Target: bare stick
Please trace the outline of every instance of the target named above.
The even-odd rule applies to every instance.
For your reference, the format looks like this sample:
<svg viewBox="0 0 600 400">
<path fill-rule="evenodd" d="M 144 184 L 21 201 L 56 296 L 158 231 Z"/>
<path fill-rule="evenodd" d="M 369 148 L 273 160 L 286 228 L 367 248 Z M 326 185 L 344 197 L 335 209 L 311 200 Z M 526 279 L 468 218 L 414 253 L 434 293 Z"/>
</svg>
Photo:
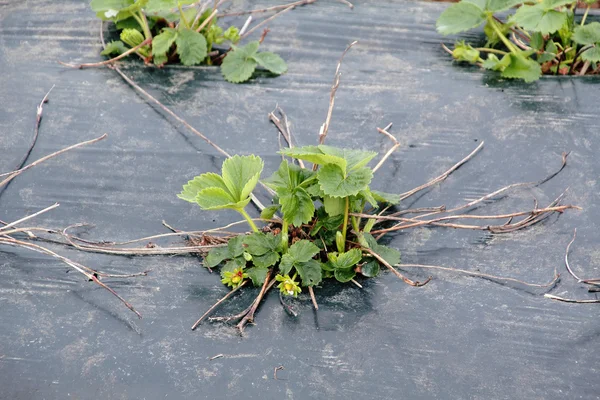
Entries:
<svg viewBox="0 0 600 400">
<path fill-rule="evenodd" d="M 255 31 L 264 25 L 269 23 L 270 22 L 274 19 L 289 11 L 294 8 L 295 8 L 295 5 L 291 5 L 280 11 L 268 18 L 262 21 L 247 31 L 247 32 L 240 36 L 240 40 L 244 39 L 250 35 Z"/>
<path fill-rule="evenodd" d="M 337 0 L 340 2 L 347 5 L 350 9 L 354 9 L 354 5 L 350 2 L 347 0 Z"/>
<path fill-rule="evenodd" d="M 73 64 L 57 61 L 62 65 L 73 68 L 79 69 L 91 67 L 98 67 L 112 64 L 117 61 L 135 52 L 143 46 L 152 43 L 152 38 L 143 41 L 142 43 L 111 59 L 100 62 L 94 63 Z"/>
<path fill-rule="evenodd" d="M 376 172 L 391 155 L 394 152 L 400 147 L 400 144 L 396 138 L 388 132 L 388 129 L 390 129 L 392 125 L 391 122 L 387 127 L 383 129 L 377 128 L 378 132 L 381 133 L 385 135 L 392 140 L 394 144 L 382 158 L 377 165 L 373 168 L 373 172 Z"/>
<path fill-rule="evenodd" d="M 340 71 L 342 62 L 344 58 L 347 53 L 358 41 L 354 41 L 349 44 L 342 54 L 338 62 L 334 76 L 333 82 L 330 94 L 330 99 L 329 106 L 325 122 L 320 128 L 319 139 L 319 144 L 324 144 L 327 135 L 331 120 L 335 101 L 335 96 L 340 83 L 341 75 Z M 317 165 L 316 164 L 313 166 L 313 170 L 316 170 Z"/>
<path fill-rule="evenodd" d="M 253 19 L 252 16 L 249 16 L 246 20 L 244 24 L 241 29 L 240 28 L 239 34 L 242 35 L 245 33 Z"/>
<path fill-rule="evenodd" d="M 349 280 L 359 288 L 362 289 L 363 287 L 359 282 L 354 279 Z"/>
<path fill-rule="evenodd" d="M 56 152 L 50 154 L 41 158 L 26 166 L 18 170 L 14 171 L 8 173 L 0 174 L 0 177 L 7 176 L 4 180 L 0 182 L 0 187 L 2 187 L 25 171 L 47 160 L 79 147 L 94 143 L 104 139 L 107 137 L 107 134 L 103 134 L 103 135 L 95 139 L 78 143 Z"/>
<path fill-rule="evenodd" d="M 7 235 L 6 230 L 11 227 L 15 226 L 23 222 L 33 218 L 44 213 L 56 208 L 59 207 L 59 203 L 55 203 L 55 204 L 26 217 L 24 217 L 18 220 L 11 223 L 9 223 L 2 227 L 0 227 L 0 234 Z"/>
<path fill-rule="evenodd" d="M 270 120 L 276 127 L 287 143 L 290 149 L 294 148 L 294 146 L 292 138 L 292 134 L 289 122 L 287 116 L 281 108 L 277 106 L 274 111 L 270 112 L 268 115 Z M 304 162 L 298 159 L 294 159 L 295 162 L 296 160 L 301 168 L 305 168 Z M 274 113 L 276 111 L 281 115 L 281 119 L 277 117 Z"/>
<path fill-rule="evenodd" d="M 142 317 L 140 313 L 129 303 L 112 289 L 102 282 L 93 274 L 86 271 L 87 267 L 83 267 L 82 265 L 67 258 L 59 255 L 48 249 L 34 244 L 25 242 L 4 236 L 5 237 L 0 237 L 0 244 L 12 245 L 13 246 L 20 247 L 47 254 L 60 260 L 85 276 L 90 280 L 107 290 L 116 297 L 129 309 L 133 312 L 141 319 Z"/>
<path fill-rule="evenodd" d="M 434 269 L 458 273 L 476 277 L 493 280 L 506 281 L 513 282 L 524 285 L 534 287 L 544 288 L 553 287 L 557 282 L 560 276 L 556 271 L 553 280 L 546 284 L 538 284 L 530 283 L 513 278 L 496 276 L 488 274 L 478 272 L 455 268 L 432 265 L 414 264 L 399 264 L 395 267 L 402 268 L 411 268 Z"/>
<path fill-rule="evenodd" d="M 382 264 L 395 274 L 397 277 L 401 279 L 406 283 L 412 286 L 417 287 L 423 286 L 427 284 L 433 277 L 429 277 L 425 282 L 421 283 L 417 281 L 413 281 L 403 275 L 399 272 L 390 264 L 384 259 L 376 253 L 370 249 L 362 247 L 362 250 L 370 254 L 378 260 Z"/>
<path fill-rule="evenodd" d="M 317 303 L 313 287 L 312 286 L 308 286 L 308 290 L 311 298 L 312 303 L 316 311 L 317 310 L 319 309 L 318 303 Z"/>
<path fill-rule="evenodd" d="M 571 276 L 573 276 L 579 283 L 583 283 L 596 286 L 600 286 L 600 279 L 583 279 L 579 277 L 575 274 L 571 268 L 569 263 L 568 256 L 570 248 L 574 241 L 575 241 L 576 237 L 577 230 L 575 228 L 573 236 L 566 249 L 565 254 L 565 265 L 567 269 Z"/>
<path fill-rule="evenodd" d="M 230 291 L 222 298 L 218 301 L 205 312 L 194 324 L 191 329 L 195 330 L 200 323 L 212 312 L 222 303 L 226 300 L 233 294 L 244 286 L 245 286 L 248 281 L 249 280 L 245 280 L 238 286 Z"/>
<path fill-rule="evenodd" d="M 39 129 L 43 113 L 43 106 L 48 100 L 48 98 L 55 85 L 53 85 L 43 98 L 39 105 L 37 106 L 36 119 L 33 138 L 29 147 L 25 154 L 16 167 L 15 170 L 22 168 L 25 164 L 37 142 L 39 134 Z M 0 188 L 0 197 L 9 186 L 10 182 L 9 181 L 6 185 Z"/>
<path fill-rule="evenodd" d="M 265 13 L 269 12 L 276 11 L 283 9 L 305 5 L 314 3 L 318 0 L 300 0 L 292 3 L 281 5 L 264 8 L 235 12 L 228 13 L 224 13 L 217 15 L 220 17 L 225 17 L 238 16 L 252 14 Z"/>
<path fill-rule="evenodd" d="M 451 174 L 461 166 L 467 162 L 475 156 L 484 146 L 484 142 L 481 142 L 477 148 L 464 158 L 445 172 L 439 176 L 428 182 L 422 185 L 400 195 L 400 199 L 403 200 L 409 197 L 422 190 L 432 186 L 438 183 L 443 181 Z"/>
<path fill-rule="evenodd" d="M 215 8 L 211 14 L 210 14 L 208 18 L 204 20 L 202 24 L 195 30 L 198 32 L 200 32 L 204 27 L 208 25 L 218 12 L 217 8 L 216 10 Z"/>
<path fill-rule="evenodd" d="M 254 314 L 259 305 L 271 282 L 269 281 L 271 273 L 269 269 L 265 278 L 263 285 L 259 294 L 252 305 L 249 312 L 244 316 L 237 326 L 236 326 L 241 333 L 243 333 L 245 327 L 248 322 L 253 322 L 254 318 Z M 273 279 L 274 284 L 275 279 Z"/>
<path fill-rule="evenodd" d="M 284 369 L 284 366 L 282 365 L 279 366 L 274 369 L 274 380 L 278 380 L 277 376 L 277 372 Z"/>
<path fill-rule="evenodd" d="M 583 299 L 585 300 L 570 299 L 557 296 L 550 294 L 545 294 L 544 297 L 554 300 L 563 302 L 572 303 L 585 304 L 596 303 L 600 303 L 600 299 Z"/>
</svg>

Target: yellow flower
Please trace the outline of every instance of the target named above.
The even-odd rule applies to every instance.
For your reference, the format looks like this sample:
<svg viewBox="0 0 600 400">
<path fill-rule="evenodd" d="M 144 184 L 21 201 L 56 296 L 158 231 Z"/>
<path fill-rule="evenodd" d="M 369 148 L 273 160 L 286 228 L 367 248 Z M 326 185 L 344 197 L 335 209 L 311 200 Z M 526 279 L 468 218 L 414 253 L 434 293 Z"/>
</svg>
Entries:
<svg viewBox="0 0 600 400">
<path fill-rule="evenodd" d="M 220 281 L 224 284 L 233 288 L 238 287 L 242 283 L 244 279 L 248 278 L 248 274 L 244 273 L 242 268 L 237 268 L 232 271 L 227 271 L 223 272 L 223 279 Z"/>
<path fill-rule="evenodd" d="M 281 282 L 278 286 L 281 293 L 290 296 L 298 297 L 297 296 L 301 291 L 301 287 L 300 289 L 299 283 L 294 281 L 295 277 L 291 278 L 287 274 L 283 276 L 279 274 L 276 277 L 276 281 Z"/>
</svg>

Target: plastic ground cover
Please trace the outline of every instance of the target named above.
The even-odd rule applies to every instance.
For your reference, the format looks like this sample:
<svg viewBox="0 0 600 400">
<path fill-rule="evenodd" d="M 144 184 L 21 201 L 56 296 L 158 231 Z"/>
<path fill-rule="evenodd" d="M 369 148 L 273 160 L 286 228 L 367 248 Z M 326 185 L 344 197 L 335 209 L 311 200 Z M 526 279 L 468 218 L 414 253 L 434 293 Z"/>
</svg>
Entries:
<svg viewBox="0 0 600 400">
<path fill-rule="evenodd" d="M 228 290 L 192 256 L 123 257 L 84 253 L 60 247 L 51 248 L 92 268 L 115 272 L 153 271 L 146 277 L 111 281 L 113 287 L 145 316 L 141 321 L 113 297 L 55 260 L 35 253 L 4 247 L 0 248 L 0 398 L 5 399 L 193 399 L 240 398 L 247 399 L 465 398 L 598 399 L 600 362 L 594 352 L 600 341 L 597 306 L 556 303 L 541 296 L 542 291 L 447 273 L 406 269 L 407 276 L 422 280 L 432 273 L 434 280 L 423 288 L 410 287 L 389 273 L 361 282 L 364 287 L 333 285 L 316 291 L 320 309 L 316 314 L 306 293 L 292 302 L 301 314 L 293 319 L 284 312 L 275 293 L 269 295 L 242 339 L 230 326 L 204 324 L 192 333 L 190 325 Z M 433 25 L 446 5 L 411 1 L 357 1 L 353 11 L 339 2 L 322 0 L 311 6 L 296 9 L 273 21 L 264 49 L 277 52 L 288 62 L 289 72 L 278 78 L 261 75 L 243 86 L 226 83 L 215 67 L 149 69 L 134 60 L 121 63 L 122 69 L 142 86 L 229 152 L 263 156 L 268 174 L 279 165 L 277 134 L 266 114 L 278 105 L 285 109 L 300 144 L 315 144 L 327 110 L 330 86 L 338 58 L 349 41 L 361 41 L 346 57 L 327 143 L 386 152 L 391 142 L 375 130 L 390 123 L 402 146 L 375 176 L 375 189 L 404 192 L 441 173 L 485 140 L 485 149 L 442 184 L 406 202 L 400 207 L 457 206 L 511 183 L 537 181 L 558 168 L 563 150 L 572 152 L 563 173 L 538 188 L 518 190 L 476 212 L 512 212 L 531 208 L 535 199 L 545 206 L 569 186 L 566 202 L 582 206 L 584 211 L 571 211 L 526 230 L 504 236 L 474 231 L 421 228 L 395 235 L 390 243 L 401 250 L 404 263 L 434 264 L 480 271 L 540 283 L 550 282 L 555 269 L 564 274 L 553 294 L 577 298 L 594 298 L 564 271 L 563 254 L 576 226 L 579 232 L 570 257 L 574 268 L 586 277 L 600 277 L 598 176 L 600 171 L 597 107 L 600 97 L 597 78 L 544 78 L 532 84 L 499 80 L 495 74 L 452 64 Z M 61 227 L 80 222 L 94 224 L 85 237 L 110 240 L 126 240 L 163 232 L 162 219 L 181 230 L 206 229 L 238 220 L 231 212 L 205 212 L 175 197 L 184 182 L 199 173 L 218 169 L 223 159 L 215 150 L 138 96 L 116 73 L 106 68 L 73 70 L 56 62 L 100 60 L 99 27 L 86 1 L 40 1 L 0 2 L 0 172 L 10 171 L 25 152 L 31 139 L 37 104 L 52 85 L 56 85 L 44 110 L 40 138 L 29 160 L 108 132 L 107 140 L 68 153 L 22 174 L 0 198 L 0 219 L 12 221 L 59 201 L 61 207 L 34 220 L 40 226 Z M 224 306 L 218 314 L 244 309 L 257 291 L 250 289 Z M 235 10 L 274 5 L 277 2 L 235 2 Z"/>
</svg>

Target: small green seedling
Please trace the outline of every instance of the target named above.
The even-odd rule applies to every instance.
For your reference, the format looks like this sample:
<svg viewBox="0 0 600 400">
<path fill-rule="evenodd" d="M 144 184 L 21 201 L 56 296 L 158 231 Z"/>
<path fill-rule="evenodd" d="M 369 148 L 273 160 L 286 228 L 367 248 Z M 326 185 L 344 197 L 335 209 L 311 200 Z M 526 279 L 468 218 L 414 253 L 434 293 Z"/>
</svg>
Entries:
<svg viewBox="0 0 600 400">
<path fill-rule="evenodd" d="M 484 31 L 487 41 L 484 46 L 475 48 L 463 41 L 456 42 L 453 50 L 448 50 L 455 60 L 475 64 L 489 70 L 500 72 L 502 77 L 530 82 L 536 81 L 543 74 L 580 75 L 596 73 L 600 70 L 600 22 L 585 23 L 593 0 L 585 0 L 587 7 L 579 22 L 576 22 L 576 12 L 577 0 L 548 0 L 534 1 L 512 0 L 462 0 L 446 8 L 437 21 L 437 31 L 444 35 L 455 34 L 477 28 L 484 24 Z M 497 15 L 516 6 L 520 7 L 504 21 Z"/>
<path fill-rule="evenodd" d="M 147 63 L 153 63 L 158 66 L 176 62 L 189 66 L 204 64 L 208 65 L 221 64 L 221 71 L 226 80 L 236 83 L 244 82 L 250 79 L 258 66 L 274 74 L 283 74 L 288 69 L 285 62 L 279 55 L 269 52 L 258 52 L 260 44 L 257 40 L 243 46 L 237 45 L 241 38 L 238 28 L 233 25 L 224 30 L 218 23 L 218 19 L 211 8 L 205 10 L 194 0 L 91 0 L 91 8 L 101 20 L 113 22 L 119 34 L 119 40 L 109 41 L 101 54 L 106 56 L 136 53 Z M 230 49 L 224 55 L 219 51 L 214 51 L 214 45 L 229 44 Z"/>
</svg>

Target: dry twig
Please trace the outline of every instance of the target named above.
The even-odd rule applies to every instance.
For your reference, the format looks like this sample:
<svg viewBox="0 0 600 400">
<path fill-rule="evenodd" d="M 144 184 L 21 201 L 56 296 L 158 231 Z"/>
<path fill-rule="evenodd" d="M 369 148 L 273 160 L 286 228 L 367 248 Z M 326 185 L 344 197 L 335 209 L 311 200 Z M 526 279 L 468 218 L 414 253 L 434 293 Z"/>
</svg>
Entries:
<svg viewBox="0 0 600 400">
<path fill-rule="evenodd" d="M 221 304 L 226 300 L 233 294 L 243 287 L 249 281 L 245 280 L 247 281 L 244 281 L 238 286 L 230 291 L 222 298 L 218 301 L 205 312 L 194 324 L 191 329 L 195 330 L 200 323 L 212 312 Z"/>
</svg>

